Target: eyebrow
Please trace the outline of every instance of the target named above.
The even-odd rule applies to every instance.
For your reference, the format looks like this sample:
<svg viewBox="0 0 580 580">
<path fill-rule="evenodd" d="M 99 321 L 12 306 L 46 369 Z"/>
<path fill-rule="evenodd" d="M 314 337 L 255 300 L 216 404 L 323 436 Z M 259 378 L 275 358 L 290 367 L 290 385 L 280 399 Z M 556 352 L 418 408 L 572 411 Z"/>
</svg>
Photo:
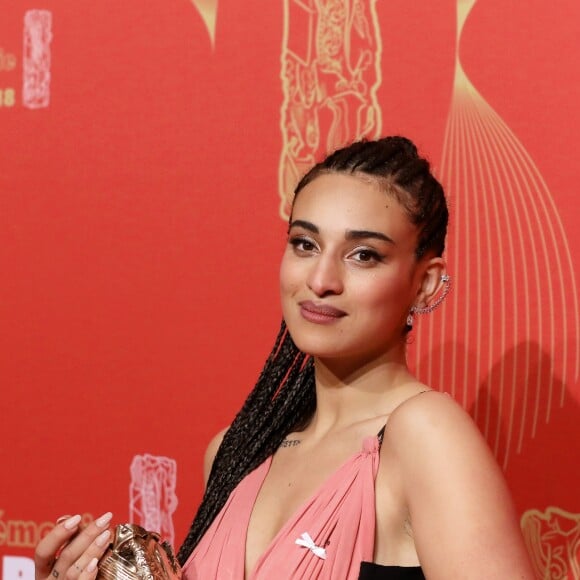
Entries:
<svg viewBox="0 0 580 580">
<path fill-rule="evenodd" d="M 345 236 L 347 240 L 353 240 L 368 239 L 370 238 L 384 241 L 391 244 L 396 245 L 393 239 L 384 234 L 383 233 L 369 230 L 348 230 Z M 312 223 L 304 220 L 295 220 L 290 223 L 289 229 L 296 227 L 300 227 L 316 234 L 319 234 L 319 228 Z"/>
<path fill-rule="evenodd" d="M 380 232 L 371 231 L 367 230 L 349 230 L 346 234 L 346 238 L 350 240 L 365 239 L 371 238 L 376 239 L 390 243 L 396 245 L 393 239 L 384 234 Z"/>
<path fill-rule="evenodd" d="M 300 227 L 307 230 L 317 234 L 319 233 L 319 228 L 312 223 L 304 220 L 293 220 L 289 225 L 289 230 L 293 228 L 294 227 Z"/>
</svg>

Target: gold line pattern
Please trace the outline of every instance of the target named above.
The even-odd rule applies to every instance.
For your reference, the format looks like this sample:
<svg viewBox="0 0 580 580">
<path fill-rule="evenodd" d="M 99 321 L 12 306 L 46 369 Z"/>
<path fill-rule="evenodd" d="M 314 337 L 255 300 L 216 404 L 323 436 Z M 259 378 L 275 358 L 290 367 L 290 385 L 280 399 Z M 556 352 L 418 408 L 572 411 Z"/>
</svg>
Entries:
<svg viewBox="0 0 580 580">
<path fill-rule="evenodd" d="M 215 39 L 217 19 L 218 0 L 191 0 L 191 1 L 198 11 L 203 20 L 209 35 L 212 48 L 215 48 Z"/>
<path fill-rule="evenodd" d="M 523 534 L 536 574 L 537 578 L 545 580 L 580 580 L 580 514 L 573 514 L 557 507 L 550 507 L 544 512 L 533 509 L 525 512 L 521 519 L 521 526 Z"/>
<path fill-rule="evenodd" d="M 312 165 L 327 153 L 343 145 L 349 140 L 365 137 L 376 138 L 381 134 L 382 118 L 376 95 L 381 82 L 381 59 L 382 47 L 375 0 L 284 0 L 284 22 L 281 77 L 284 96 L 281 113 L 282 151 L 279 169 L 280 214 L 284 219 L 288 218 L 294 189 L 300 178 Z"/>
<path fill-rule="evenodd" d="M 505 469 L 512 451 L 521 452 L 526 435 L 534 438 L 540 421 L 549 422 L 555 405 L 564 406 L 567 385 L 577 384 L 580 358 L 578 299 L 569 245 L 552 196 L 536 165 L 519 140 L 468 79 L 458 56 L 462 29 L 476 0 L 457 0 L 458 27 L 454 91 L 445 135 L 441 168 L 441 178 L 449 194 L 452 213 L 449 264 L 455 279 L 455 288 L 445 309 L 421 321 L 416 342 L 416 370 L 423 381 L 454 395 L 472 413 Z M 451 325 L 452 342 L 446 342 L 447 324 Z"/>
</svg>

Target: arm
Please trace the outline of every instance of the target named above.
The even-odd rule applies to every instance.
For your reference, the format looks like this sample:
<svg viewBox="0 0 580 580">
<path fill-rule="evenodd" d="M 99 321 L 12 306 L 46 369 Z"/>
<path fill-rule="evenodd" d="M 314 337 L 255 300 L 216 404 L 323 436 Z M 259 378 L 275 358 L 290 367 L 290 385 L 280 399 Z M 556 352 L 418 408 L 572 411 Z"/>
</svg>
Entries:
<svg viewBox="0 0 580 580">
<path fill-rule="evenodd" d="M 430 580 L 454 578 L 486 580 L 506 578 L 532 580 L 534 575 L 523 541 L 509 493 L 501 471 L 481 434 L 469 416 L 448 396 L 433 392 L 413 398 L 399 408 L 391 417 L 385 435 L 396 456 L 412 526 L 417 553 L 426 576 Z"/>
<path fill-rule="evenodd" d="M 211 440 L 205 452 L 204 459 L 203 471 L 204 475 L 204 485 L 207 485 L 212 466 L 217 452 L 225 434 L 228 428 L 221 431 L 214 436 Z"/>
</svg>

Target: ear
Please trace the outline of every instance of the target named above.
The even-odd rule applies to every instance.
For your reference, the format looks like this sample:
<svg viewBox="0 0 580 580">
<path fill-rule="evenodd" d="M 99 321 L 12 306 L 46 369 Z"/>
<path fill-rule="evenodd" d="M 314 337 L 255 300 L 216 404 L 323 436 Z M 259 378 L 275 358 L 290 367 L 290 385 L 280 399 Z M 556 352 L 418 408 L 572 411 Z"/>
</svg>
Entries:
<svg viewBox="0 0 580 580">
<path fill-rule="evenodd" d="M 413 305 L 418 308 L 423 308 L 428 307 L 434 301 L 445 286 L 444 277 L 446 274 L 446 265 L 445 260 L 441 257 L 432 257 L 424 260 L 425 261 L 419 269 L 420 275 L 418 290 L 415 301 Z"/>
</svg>

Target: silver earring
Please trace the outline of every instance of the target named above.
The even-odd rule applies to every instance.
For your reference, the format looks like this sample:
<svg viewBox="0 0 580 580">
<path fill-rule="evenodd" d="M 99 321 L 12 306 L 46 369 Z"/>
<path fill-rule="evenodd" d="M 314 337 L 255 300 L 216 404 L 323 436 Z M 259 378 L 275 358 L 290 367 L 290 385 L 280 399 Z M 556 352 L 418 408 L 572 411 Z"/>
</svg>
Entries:
<svg viewBox="0 0 580 580">
<path fill-rule="evenodd" d="M 430 304 L 424 307 L 413 306 L 410 313 L 424 314 L 428 314 L 432 312 L 441 304 L 451 289 L 451 279 L 449 275 L 445 274 L 441 276 L 441 280 L 444 284 L 443 289 L 438 297 Z"/>
</svg>

